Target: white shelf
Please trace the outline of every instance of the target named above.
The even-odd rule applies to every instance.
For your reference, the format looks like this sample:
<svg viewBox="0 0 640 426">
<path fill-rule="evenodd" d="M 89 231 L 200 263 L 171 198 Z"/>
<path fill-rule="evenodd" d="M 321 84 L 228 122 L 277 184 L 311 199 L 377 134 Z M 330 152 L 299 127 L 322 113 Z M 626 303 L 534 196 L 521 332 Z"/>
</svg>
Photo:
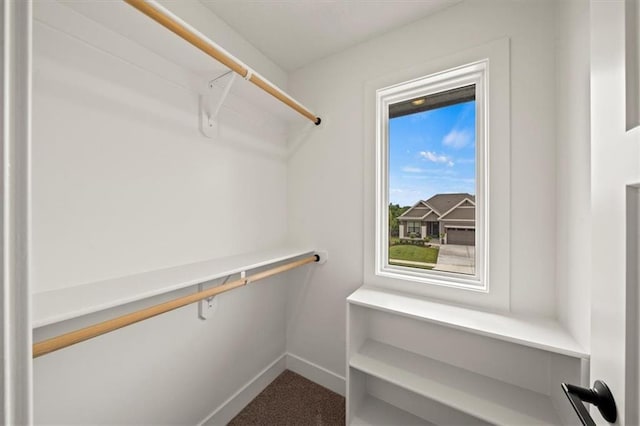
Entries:
<svg viewBox="0 0 640 426">
<path fill-rule="evenodd" d="M 429 422 L 405 411 L 371 396 L 367 395 L 360 408 L 352 420 L 350 424 L 354 426 L 387 426 L 391 425 L 414 426 L 429 426 L 433 424 Z"/>
<path fill-rule="evenodd" d="M 277 248 L 271 250 L 211 260 L 158 270 L 61 289 L 37 293 L 32 296 L 33 310 L 33 324 L 35 328 L 74 318 L 180 289 L 275 263 L 314 253 L 314 250 L 294 248 Z"/>
<path fill-rule="evenodd" d="M 556 321 L 540 318 L 511 316 L 480 311 L 462 307 L 433 302 L 416 296 L 411 296 L 396 292 L 370 287 L 361 287 L 348 297 L 348 303 L 362 306 L 444 326 L 462 330 L 472 333 L 572 357 L 588 359 L 589 355 L 565 329 Z"/>
<path fill-rule="evenodd" d="M 90 1 L 68 2 L 45 1 L 34 3 L 34 19 L 60 31 L 82 40 L 92 46 L 124 60 L 140 68 L 160 76 L 181 86 L 186 86 L 201 92 L 206 82 L 227 72 L 228 68 L 130 6 L 123 1 Z M 239 77 L 230 91 L 245 100 L 257 110 L 286 123 L 304 123 L 302 116 L 253 84 Z M 203 5 L 204 13 L 209 13 Z M 242 111 L 247 110 L 244 104 Z M 188 73 L 185 78 L 184 71 Z"/>
<path fill-rule="evenodd" d="M 560 424 L 549 397 L 512 385 L 391 346 L 368 339 L 363 346 L 350 360 L 351 367 L 410 391 L 443 404 L 474 417 L 493 424 L 506 425 Z"/>
</svg>

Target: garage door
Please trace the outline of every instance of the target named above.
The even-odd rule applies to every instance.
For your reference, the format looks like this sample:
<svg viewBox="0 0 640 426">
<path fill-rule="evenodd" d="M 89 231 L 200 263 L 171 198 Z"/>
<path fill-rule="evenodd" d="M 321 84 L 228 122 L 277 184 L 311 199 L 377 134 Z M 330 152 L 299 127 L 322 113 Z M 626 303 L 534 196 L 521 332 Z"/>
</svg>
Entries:
<svg viewBox="0 0 640 426">
<path fill-rule="evenodd" d="M 475 245 L 475 229 L 453 228 L 447 228 L 447 244 L 468 245 Z"/>
</svg>

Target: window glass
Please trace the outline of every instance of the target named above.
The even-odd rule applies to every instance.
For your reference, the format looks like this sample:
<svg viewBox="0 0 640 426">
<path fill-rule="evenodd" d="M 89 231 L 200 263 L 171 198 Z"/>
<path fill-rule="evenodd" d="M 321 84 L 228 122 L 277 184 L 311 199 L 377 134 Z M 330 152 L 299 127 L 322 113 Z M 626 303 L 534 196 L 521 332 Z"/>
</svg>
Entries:
<svg viewBox="0 0 640 426">
<path fill-rule="evenodd" d="M 475 83 L 452 89 L 389 104 L 388 109 L 388 197 L 389 201 L 388 262 L 392 265 L 466 275 L 475 275 L 476 249 L 476 88 Z"/>
</svg>

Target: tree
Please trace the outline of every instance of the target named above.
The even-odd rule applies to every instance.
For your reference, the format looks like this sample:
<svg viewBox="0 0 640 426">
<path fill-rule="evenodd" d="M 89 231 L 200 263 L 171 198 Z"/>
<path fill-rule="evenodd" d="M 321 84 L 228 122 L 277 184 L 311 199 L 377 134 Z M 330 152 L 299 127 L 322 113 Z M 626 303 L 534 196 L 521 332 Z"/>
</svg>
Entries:
<svg viewBox="0 0 640 426">
<path fill-rule="evenodd" d="M 389 235 L 393 237 L 399 236 L 399 222 L 397 218 L 410 208 L 410 206 L 399 207 L 399 204 L 395 204 L 389 203 Z"/>
</svg>

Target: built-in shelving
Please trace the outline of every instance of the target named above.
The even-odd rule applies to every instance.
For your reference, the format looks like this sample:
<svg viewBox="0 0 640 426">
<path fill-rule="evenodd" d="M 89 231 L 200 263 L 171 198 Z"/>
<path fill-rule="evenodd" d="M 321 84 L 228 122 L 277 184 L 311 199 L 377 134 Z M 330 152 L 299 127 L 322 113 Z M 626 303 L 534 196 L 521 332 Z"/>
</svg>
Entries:
<svg viewBox="0 0 640 426">
<path fill-rule="evenodd" d="M 351 425 L 363 426 L 367 425 L 376 426 L 400 425 L 405 426 L 429 426 L 433 424 L 396 407 L 371 396 L 367 396 L 362 403 L 360 408 L 352 420 Z"/>
<path fill-rule="evenodd" d="M 407 415 L 437 424 L 552 425 L 573 425 L 574 418 L 559 385 L 563 382 L 586 384 L 589 355 L 559 323 L 550 319 L 494 313 L 441 303 L 421 297 L 380 288 L 363 286 L 347 297 L 347 424 L 380 424 L 374 414 L 381 404 L 391 404 L 399 417 Z"/>
<path fill-rule="evenodd" d="M 385 344 L 368 339 L 363 346 L 350 358 L 350 366 L 367 374 L 385 381 L 490 423 L 506 425 L 527 424 L 560 424 L 549 397 L 441 362 Z"/>
<path fill-rule="evenodd" d="M 100 311 L 177 290 L 231 275 L 302 256 L 312 254 L 315 250 L 285 247 L 247 254 L 215 259 L 152 271 L 65 288 L 37 293 L 33 294 L 33 326 L 36 328 Z"/>
<path fill-rule="evenodd" d="M 589 354 L 560 324 L 553 320 L 533 317 L 522 317 L 486 312 L 463 307 L 438 303 L 414 296 L 402 294 L 384 289 L 369 287 L 361 287 L 348 298 L 349 303 L 395 314 L 422 321 L 426 321 L 476 334 L 568 356 L 589 359 Z"/>
</svg>

